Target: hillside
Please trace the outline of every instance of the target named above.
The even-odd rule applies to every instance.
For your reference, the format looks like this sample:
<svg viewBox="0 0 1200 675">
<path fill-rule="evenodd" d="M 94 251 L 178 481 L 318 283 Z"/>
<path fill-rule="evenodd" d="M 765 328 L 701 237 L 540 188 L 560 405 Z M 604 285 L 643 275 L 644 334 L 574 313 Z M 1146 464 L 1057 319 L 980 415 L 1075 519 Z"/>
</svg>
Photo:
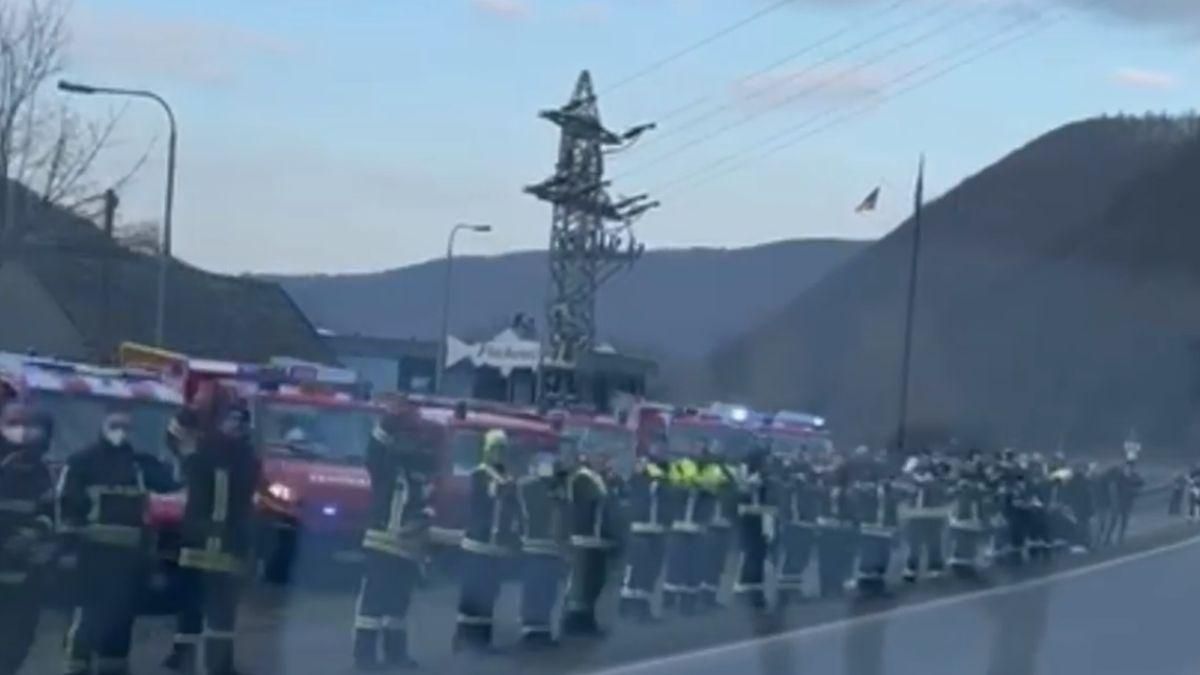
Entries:
<svg viewBox="0 0 1200 675">
<path fill-rule="evenodd" d="M 862 242 L 830 240 L 804 240 L 781 242 L 743 249 L 688 249 L 648 251 L 632 270 L 618 273 L 602 291 L 598 311 L 601 338 L 625 348 L 683 358 L 701 357 L 720 343 L 761 320 L 863 248 Z M 340 332 L 409 337 L 436 337 L 439 327 L 444 269 L 441 259 L 379 273 L 331 276 L 276 277 L 316 324 Z M 544 252 L 520 252 L 491 257 L 463 257 L 454 259 L 454 300 L 451 323 L 452 333 L 479 338 L 503 326 L 516 311 L 542 317 L 547 286 L 547 262 Z"/>
<path fill-rule="evenodd" d="M 1135 428 L 1148 447 L 1179 449 L 1199 439 L 1192 430 L 1200 368 L 1196 350 L 1200 319 L 1190 307 L 1199 295 L 1200 234 L 1196 227 L 1200 204 L 1200 150 L 1196 120 L 1116 118 L 1078 122 L 1046 134 L 964 182 L 925 209 L 911 401 L 911 424 L 927 438 L 954 436 L 965 440 L 1046 449 L 1059 446 L 1116 446 Z M 818 409 L 831 417 L 849 440 L 889 441 L 896 426 L 903 302 L 912 227 L 907 223 L 827 277 L 761 325 L 721 347 L 711 362 L 719 388 L 770 405 Z"/>
</svg>

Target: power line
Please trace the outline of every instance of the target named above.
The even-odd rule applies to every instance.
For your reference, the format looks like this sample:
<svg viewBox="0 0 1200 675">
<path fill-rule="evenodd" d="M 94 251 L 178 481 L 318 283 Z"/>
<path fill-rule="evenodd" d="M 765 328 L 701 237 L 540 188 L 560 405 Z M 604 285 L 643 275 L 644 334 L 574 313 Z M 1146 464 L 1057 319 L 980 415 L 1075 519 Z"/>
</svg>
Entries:
<svg viewBox="0 0 1200 675">
<path fill-rule="evenodd" d="M 840 28 L 748 74 L 739 77 L 738 80 L 744 82 L 768 73 L 828 44 L 857 29 L 887 15 L 913 0 L 897 0 L 862 21 L 856 18 Z M 736 106 L 736 104 L 727 102 L 710 109 L 662 132 L 658 133 L 650 143 L 645 144 L 643 148 L 684 132 Z M 944 2 L 932 11 L 916 17 L 918 21 L 936 14 L 950 6 L 952 2 Z M 672 117 L 692 106 L 683 106 L 655 119 L 660 123 L 665 119 Z M 901 23 L 875 36 L 886 35 L 892 30 L 897 30 L 913 25 L 913 21 Z M 770 87 L 749 92 L 746 98 L 751 99 L 769 92 Z M 790 75 L 787 79 L 795 79 L 810 71 L 821 63 Z M 841 56 L 856 50 L 852 48 L 833 57 Z M 696 103 L 708 100 L 710 95 L 697 99 Z M 869 38 L 863 43 L 857 46 L 864 46 L 875 38 Z"/>
<path fill-rule="evenodd" d="M 987 40 L 1006 34 L 1025 23 L 1034 24 L 1027 28 L 978 50 L 979 42 L 964 51 L 973 53 L 909 85 L 882 95 L 864 105 L 852 109 L 826 123 L 750 157 L 744 157 L 745 152 L 734 153 L 714 161 L 698 171 L 660 185 L 654 189 L 657 193 L 674 194 L 694 188 L 735 172 L 753 163 L 789 148 L 801 142 L 875 110 L 893 99 L 928 85 L 1038 32 L 1066 18 L 1065 12 L 1048 19 L 1022 19 L 991 35 Z M 803 130 L 822 117 L 838 109 L 831 108 L 759 143 L 755 146 L 766 145 Z M 906 73 L 895 81 L 902 81 L 945 59 L 939 58 L 926 63 Z M 730 166 L 725 166 L 739 157 L 743 159 Z"/>
<path fill-rule="evenodd" d="M 718 128 L 714 131 L 679 145 L 650 161 L 644 163 L 622 173 L 618 178 L 652 167 L 728 132 L 746 125 L 774 109 L 787 105 L 844 77 L 851 76 L 882 60 L 919 44 L 937 35 L 974 18 L 989 9 L 986 5 L 982 5 L 909 40 L 903 42 L 873 56 L 832 77 L 824 79 L 786 97 L 781 101 L 767 110 L 751 114 Z M 832 59 L 825 59 L 822 64 Z"/>
<path fill-rule="evenodd" d="M 622 79 L 602 90 L 600 94 L 606 94 L 638 80 L 677 60 L 682 58 L 730 34 L 791 4 L 795 0 L 779 0 L 731 24 L 726 26 L 690 45 L 660 59 Z"/>
</svg>

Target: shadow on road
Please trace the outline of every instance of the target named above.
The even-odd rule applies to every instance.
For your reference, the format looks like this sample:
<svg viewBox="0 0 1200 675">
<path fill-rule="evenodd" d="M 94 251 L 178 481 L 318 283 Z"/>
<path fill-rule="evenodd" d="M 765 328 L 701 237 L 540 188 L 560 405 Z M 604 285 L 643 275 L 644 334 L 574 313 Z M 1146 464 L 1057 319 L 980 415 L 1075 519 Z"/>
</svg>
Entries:
<svg viewBox="0 0 1200 675">
<path fill-rule="evenodd" d="M 985 601 L 985 610 L 993 623 L 993 629 L 986 675 L 1036 675 L 1038 671 L 1037 665 L 1046 631 L 1048 608 L 1051 592 L 1049 584 L 1041 584 L 1018 592 L 998 594 Z"/>
</svg>

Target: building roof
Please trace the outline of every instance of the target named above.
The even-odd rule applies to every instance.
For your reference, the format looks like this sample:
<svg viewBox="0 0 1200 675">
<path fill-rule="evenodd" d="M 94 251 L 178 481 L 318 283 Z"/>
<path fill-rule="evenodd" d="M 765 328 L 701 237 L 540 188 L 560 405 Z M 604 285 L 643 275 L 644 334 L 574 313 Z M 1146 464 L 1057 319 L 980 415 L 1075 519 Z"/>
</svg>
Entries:
<svg viewBox="0 0 1200 675">
<path fill-rule="evenodd" d="M 362 335 L 358 334 L 342 334 L 326 332 L 322 337 L 338 356 L 351 356 L 375 358 L 394 358 L 408 357 L 437 359 L 437 341 L 411 338 L 398 338 Z"/>
<path fill-rule="evenodd" d="M 173 260 L 168 275 L 164 347 L 194 356 L 254 362 L 265 361 L 273 356 L 288 356 L 324 363 L 334 363 L 334 355 L 291 299 L 277 284 L 249 278 L 225 276 L 207 272 Z M 86 343 L 89 352 L 98 359 L 113 355 L 120 341 L 154 343 L 159 260 L 110 245 L 62 245 L 47 243 L 23 247 L 5 264 L 19 264 L 32 274 L 53 298 Z M 108 301 L 104 297 L 106 263 L 108 267 Z"/>
</svg>

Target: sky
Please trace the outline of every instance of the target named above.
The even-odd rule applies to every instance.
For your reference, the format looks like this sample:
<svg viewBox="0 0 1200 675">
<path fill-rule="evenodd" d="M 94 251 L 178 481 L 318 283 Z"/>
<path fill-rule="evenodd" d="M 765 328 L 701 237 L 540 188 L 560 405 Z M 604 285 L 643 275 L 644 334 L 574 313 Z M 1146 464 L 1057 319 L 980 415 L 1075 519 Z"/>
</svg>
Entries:
<svg viewBox="0 0 1200 675">
<path fill-rule="evenodd" d="M 489 223 L 494 232 L 461 236 L 456 254 L 490 254 L 547 245 L 551 209 L 521 191 L 553 173 L 558 130 L 536 113 L 565 103 L 584 68 L 595 80 L 603 122 L 614 131 L 655 120 L 659 128 L 606 161 L 616 195 L 649 192 L 663 203 L 635 225 L 648 247 L 739 246 L 800 237 L 877 238 L 898 224 L 908 212 L 917 157 L 926 154 L 928 196 L 936 196 L 1037 136 L 1070 121 L 1103 114 L 1189 111 L 1200 101 L 1200 3 L 1193 0 L 450 0 L 74 0 L 70 16 L 71 44 L 64 76 L 89 83 L 153 89 L 170 101 L 178 118 L 180 142 L 174 228 L 177 257 L 222 272 L 335 273 L 377 270 L 440 257 L 455 222 Z M 83 116 L 122 115 L 114 140 L 97 167 L 99 183 L 147 152 L 148 160 L 122 195 L 121 220 L 137 223 L 161 218 L 167 128 L 161 112 L 148 103 L 82 96 L 72 103 Z M 878 211 L 856 215 L 854 207 L 876 186 L 882 187 Z"/>
</svg>

